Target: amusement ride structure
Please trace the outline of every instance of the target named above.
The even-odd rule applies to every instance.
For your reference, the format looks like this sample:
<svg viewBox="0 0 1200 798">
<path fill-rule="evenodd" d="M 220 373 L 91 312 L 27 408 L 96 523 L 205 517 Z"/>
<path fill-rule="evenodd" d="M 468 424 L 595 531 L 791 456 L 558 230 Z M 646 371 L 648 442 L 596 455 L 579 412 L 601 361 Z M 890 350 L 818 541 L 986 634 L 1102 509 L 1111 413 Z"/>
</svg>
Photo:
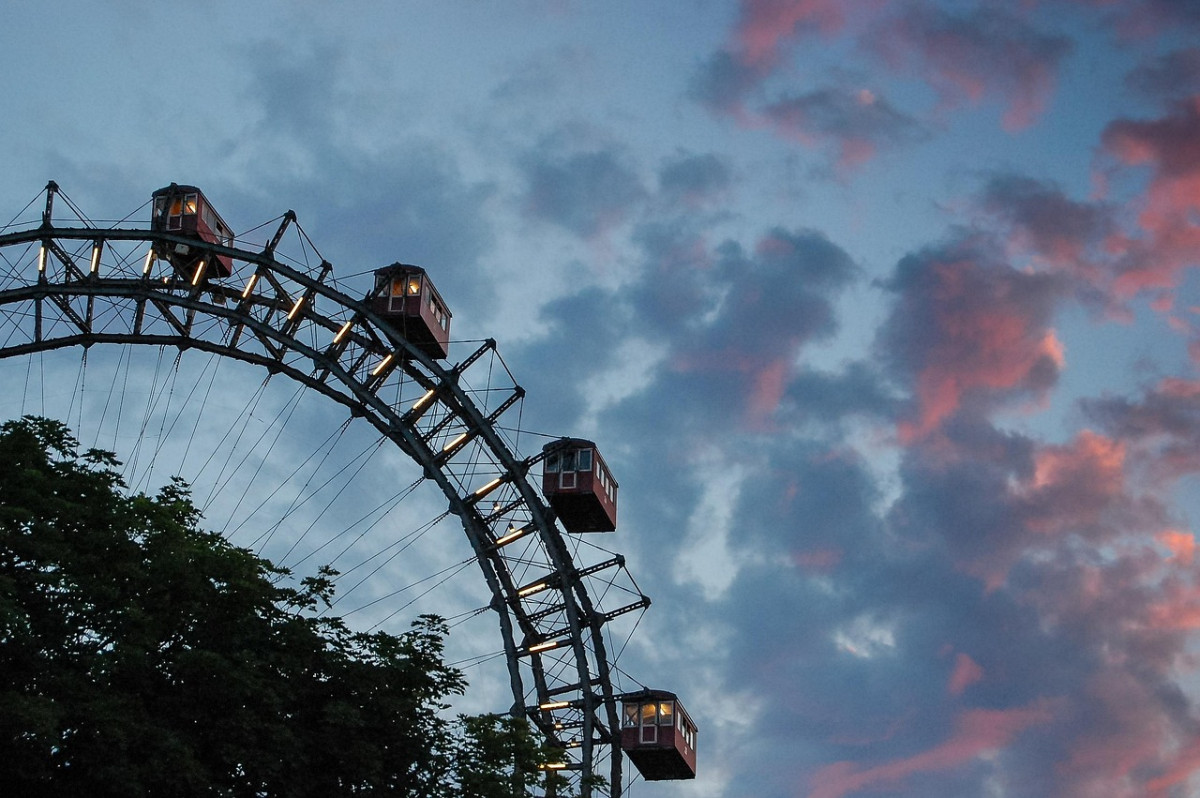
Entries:
<svg viewBox="0 0 1200 798">
<path fill-rule="evenodd" d="M 172 184 L 151 194 L 148 228 L 123 221 L 103 227 L 88 219 L 52 181 L 11 224 L 0 229 L 0 354 L 10 381 L 38 370 L 41 354 L 64 349 L 82 353 L 80 375 L 98 343 L 131 352 L 135 344 L 179 359 L 187 352 L 204 352 L 291 379 L 305 392 L 343 406 L 355 424 L 365 423 L 419 469 L 418 481 L 436 484 L 465 535 L 484 584 L 486 605 L 475 614 L 494 616 L 512 704 L 497 709 L 526 717 L 562 758 L 548 765 L 582 795 L 618 796 L 633 774 L 622 772 L 627 759 L 646 780 L 692 778 L 696 768 L 696 727 L 674 694 L 659 689 L 617 690 L 609 630 L 617 619 L 635 617 L 650 605 L 617 554 L 577 543 L 616 528 L 617 484 L 593 441 L 571 437 L 553 439 L 532 456 L 522 456 L 502 419 L 525 395 L 497 354 L 495 340 L 483 340 L 457 363 L 450 359 L 452 313 L 424 268 L 399 263 L 376 269 L 365 296 L 341 288 L 290 210 L 253 246 L 236 236 L 197 187 Z M 196 414 L 220 403 L 208 394 L 179 401 L 170 425 L 197 427 Z M 284 240 L 295 242 L 301 257 L 282 254 Z M 19 218 L 33 207 L 41 217 Z M 169 378 L 155 382 L 165 394 Z"/>
</svg>

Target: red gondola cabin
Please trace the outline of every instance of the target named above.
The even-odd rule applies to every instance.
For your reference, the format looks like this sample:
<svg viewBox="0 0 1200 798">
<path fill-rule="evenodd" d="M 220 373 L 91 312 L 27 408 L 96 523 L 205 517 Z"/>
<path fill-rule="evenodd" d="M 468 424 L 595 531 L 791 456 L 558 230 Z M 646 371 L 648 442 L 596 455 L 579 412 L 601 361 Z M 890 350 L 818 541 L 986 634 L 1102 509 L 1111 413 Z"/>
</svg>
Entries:
<svg viewBox="0 0 1200 798">
<path fill-rule="evenodd" d="M 173 184 L 152 193 L 151 231 L 171 233 L 209 243 L 232 248 L 235 242 L 231 229 L 216 212 L 200 190 L 195 186 Z M 183 277 L 197 284 L 210 277 L 229 277 L 233 268 L 232 260 L 228 256 L 206 253 L 183 243 L 175 243 L 165 252 L 157 253 L 161 257 L 166 257 Z"/>
<path fill-rule="evenodd" d="M 416 266 L 396 263 L 375 271 L 375 288 L 370 299 L 370 307 L 386 320 L 407 340 L 433 359 L 445 358 L 448 353 L 451 314 L 423 268 Z"/>
<path fill-rule="evenodd" d="M 621 748 L 646 781 L 692 779 L 696 774 L 696 727 L 674 693 L 656 689 L 623 697 L 623 718 L 621 736 Z"/>
<path fill-rule="evenodd" d="M 563 438 L 543 446 L 543 493 L 568 532 L 575 533 L 614 531 L 616 527 L 616 499 L 618 486 L 592 441 L 574 438 Z"/>
</svg>

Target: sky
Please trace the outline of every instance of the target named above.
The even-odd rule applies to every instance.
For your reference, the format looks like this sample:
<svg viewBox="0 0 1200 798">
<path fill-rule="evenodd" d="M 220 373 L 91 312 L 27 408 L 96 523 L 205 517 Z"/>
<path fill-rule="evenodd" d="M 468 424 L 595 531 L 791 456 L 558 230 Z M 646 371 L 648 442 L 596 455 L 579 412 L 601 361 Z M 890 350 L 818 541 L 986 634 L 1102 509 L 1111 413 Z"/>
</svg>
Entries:
<svg viewBox="0 0 1200 798">
<path fill-rule="evenodd" d="M 346 279 L 400 259 L 427 267 L 454 314 L 454 338 L 492 338 L 527 395 L 520 422 L 534 433 L 594 438 L 620 484 L 619 530 L 607 537 L 653 600 L 621 662 L 643 683 L 677 692 L 699 726 L 699 777 L 690 783 L 632 783 L 628 795 L 773 798 L 1190 796 L 1200 794 L 1200 592 L 1195 532 L 1200 510 L 1200 4 L 1192 0 L 758 0 L 427 2 L 8 3 L 0 14 L 0 218 L 11 219 L 51 180 L 96 219 L 124 217 L 170 181 L 200 185 L 237 232 L 294 209 L 306 234 Z"/>
</svg>

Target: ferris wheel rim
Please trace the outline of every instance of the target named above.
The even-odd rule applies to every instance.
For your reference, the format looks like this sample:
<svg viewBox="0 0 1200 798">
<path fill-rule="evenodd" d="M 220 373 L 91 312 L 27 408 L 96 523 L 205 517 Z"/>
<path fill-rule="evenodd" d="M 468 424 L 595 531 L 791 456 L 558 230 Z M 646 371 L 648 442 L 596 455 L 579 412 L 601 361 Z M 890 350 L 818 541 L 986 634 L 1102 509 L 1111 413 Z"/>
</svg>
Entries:
<svg viewBox="0 0 1200 798">
<path fill-rule="evenodd" d="M 610 794 L 619 796 L 621 781 L 620 729 L 603 628 L 604 622 L 638 604 L 605 615 L 596 608 L 583 578 L 587 569 L 577 567 L 550 510 L 525 476 L 540 457 L 518 458 L 495 429 L 495 417 L 478 407 L 459 381 L 466 364 L 496 343 L 490 339 L 471 356 L 451 367 L 443 366 L 392 329 L 369 305 L 324 282 L 327 261 L 317 277 L 278 261 L 271 248 L 257 252 L 145 229 L 55 226 L 48 218 L 40 227 L 0 235 L 0 253 L 32 245 L 62 261 L 62 280 L 53 281 L 42 267 L 34 280 L 0 289 L 0 316 L 13 306 L 54 304 L 64 313 L 76 303 L 100 300 L 133 302 L 141 313 L 150 304 L 167 317 L 177 309 L 188 321 L 176 320 L 174 334 L 91 330 L 87 316 L 69 319 L 77 328 L 71 334 L 45 338 L 39 328 L 32 340 L 0 343 L 0 360 L 40 352 L 109 343 L 125 346 L 152 345 L 201 350 L 280 373 L 361 415 L 436 482 L 461 522 L 485 578 L 501 628 L 514 702 L 511 711 L 533 718 L 546 734 L 556 711 L 567 708 L 581 717 L 584 729 L 577 771 L 592 777 L 598 744 L 610 753 Z M 544 653 L 516 635 L 538 627 L 512 608 L 520 603 L 522 586 L 515 581 L 479 511 L 477 497 L 463 494 L 443 470 L 450 459 L 427 445 L 411 417 L 416 407 L 403 413 L 379 397 L 377 391 L 327 350 L 321 351 L 296 337 L 301 325 L 276 325 L 286 308 L 264 318 L 250 312 L 259 295 L 247 289 L 180 280 L 164 281 L 132 277 L 106 277 L 75 263 L 61 242 L 91 242 L 96 252 L 116 241 L 149 246 L 151 255 L 182 244 L 251 265 L 254 274 L 277 288 L 277 295 L 262 294 L 262 301 L 278 302 L 282 285 L 297 287 L 309 304 L 293 306 L 306 321 L 329 332 L 345 331 L 338 312 L 362 325 L 357 345 L 382 361 L 392 359 L 426 390 L 429 404 L 442 403 L 494 457 L 503 471 L 498 478 L 517 492 L 555 570 L 546 578 L 562 596 L 567 629 L 555 630 L 555 647 L 572 650 L 579 679 L 570 689 L 552 688 L 540 663 Z M 226 342 L 194 334 L 196 317 L 223 321 L 261 342 L 317 367 L 308 371 L 285 359 L 238 348 L 239 339 Z M 522 665 L 531 673 L 536 704 L 526 707 Z M 318 300 L 337 309 L 335 314 L 320 314 L 314 309 Z M 583 794 L 590 794 L 590 779 L 583 778 Z M 344 391 L 329 385 L 331 377 Z M 1 275 L 2 285 L 14 281 Z"/>
</svg>

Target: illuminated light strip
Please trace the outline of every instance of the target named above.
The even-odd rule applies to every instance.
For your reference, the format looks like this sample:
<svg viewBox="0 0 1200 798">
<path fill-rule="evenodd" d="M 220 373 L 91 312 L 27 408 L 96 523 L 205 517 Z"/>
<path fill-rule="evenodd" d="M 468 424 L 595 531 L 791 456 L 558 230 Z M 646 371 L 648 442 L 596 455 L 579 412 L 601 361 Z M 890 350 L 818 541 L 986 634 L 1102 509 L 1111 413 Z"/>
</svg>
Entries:
<svg viewBox="0 0 1200 798">
<path fill-rule="evenodd" d="M 191 282 L 192 286 L 198 286 L 204 274 L 206 266 L 206 262 L 205 259 L 201 259 L 198 264 L 195 274 Z"/>
<path fill-rule="evenodd" d="M 242 298 L 245 299 L 249 297 L 255 286 L 259 278 L 257 271 L 250 276 L 242 293 Z"/>
<path fill-rule="evenodd" d="M 562 770 L 568 767 L 567 763 L 561 762 L 557 762 L 553 763 L 545 763 L 538 766 L 540 770 Z"/>
<path fill-rule="evenodd" d="M 38 268 L 39 275 L 45 273 L 47 260 L 47 247 L 44 243 L 39 251 Z"/>
<path fill-rule="evenodd" d="M 102 244 L 100 241 L 95 242 L 93 247 L 90 265 L 90 273 L 93 275 L 97 275 L 101 256 Z"/>
<path fill-rule="evenodd" d="M 349 331 L 352 327 L 354 321 L 347 321 L 335 336 L 333 340 L 335 344 L 339 343 Z"/>
<path fill-rule="evenodd" d="M 510 527 L 509 533 L 500 538 L 495 541 L 495 545 L 499 547 L 503 546 L 520 538 L 532 531 L 533 528 L 530 524 L 519 528 L 514 529 Z"/>
<path fill-rule="evenodd" d="M 523 598 L 529 596 L 549 588 L 548 582 L 540 582 L 526 587 L 519 590 L 517 596 Z"/>
<path fill-rule="evenodd" d="M 485 496 L 502 483 L 504 479 L 501 477 L 497 477 L 476 490 L 473 494 L 474 497 L 479 498 Z"/>
<path fill-rule="evenodd" d="M 143 269 L 143 276 L 148 276 L 155 260 L 155 255 L 153 247 L 152 247 L 147 253 Z"/>
<path fill-rule="evenodd" d="M 372 370 L 371 375 L 373 377 L 378 376 L 391 362 L 394 358 L 394 352 L 386 357 Z"/>
<path fill-rule="evenodd" d="M 564 643 L 562 640 L 548 640 L 528 647 L 528 652 L 532 654 L 557 648 Z"/>
<path fill-rule="evenodd" d="M 293 307 L 287 316 L 288 321 L 293 320 L 305 301 L 305 296 L 301 296 L 296 301 Z"/>
<path fill-rule="evenodd" d="M 468 437 L 469 433 L 464 432 L 443 447 L 443 452 L 447 452 L 456 447 Z"/>
<path fill-rule="evenodd" d="M 434 389 L 430 389 L 412 405 L 411 410 L 415 411 L 420 409 L 430 401 L 435 396 L 436 390 Z"/>
<path fill-rule="evenodd" d="M 539 710 L 548 711 L 570 707 L 570 701 L 554 701 L 552 702 L 546 702 L 539 705 Z"/>
</svg>

